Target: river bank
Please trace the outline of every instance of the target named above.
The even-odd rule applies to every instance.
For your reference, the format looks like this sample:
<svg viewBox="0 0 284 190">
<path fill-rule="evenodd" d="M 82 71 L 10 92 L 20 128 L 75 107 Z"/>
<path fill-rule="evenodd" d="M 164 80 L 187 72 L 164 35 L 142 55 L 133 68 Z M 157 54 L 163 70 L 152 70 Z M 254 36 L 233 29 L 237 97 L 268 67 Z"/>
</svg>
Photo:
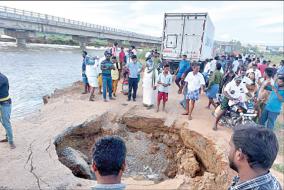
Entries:
<svg viewBox="0 0 284 190">
<path fill-rule="evenodd" d="M 75 177 L 70 169 L 58 160 L 63 158 L 59 149 L 69 146 L 74 149 L 80 148 L 80 144 L 76 144 L 67 136 L 79 138 L 75 142 L 81 141 L 96 131 L 103 131 L 103 134 L 121 134 L 124 125 L 136 133 L 128 138 L 138 142 L 135 150 L 131 149 L 129 151 L 139 154 L 148 150 L 155 154 L 156 146 L 145 147 L 145 151 L 139 148 L 143 139 L 148 138 L 163 144 L 162 147 L 168 144 L 183 144 L 182 147 L 171 147 L 176 151 L 183 147 L 191 150 L 197 158 L 198 165 L 203 168 L 199 174 L 186 175 L 188 170 L 196 170 L 196 164 L 192 165 L 192 161 L 184 162 L 190 164 L 167 169 L 167 174 L 173 178 L 166 177 L 159 181 L 145 179 L 137 173 L 123 177 L 123 182 L 127 184 L 128 189 L 198 189 L 194 187 L 204 187 L 201 189 L 224 189 L 230 182 L 232 177 L 235 173 L 228 168 L 227 153 L 231 130 L 226 128 L 221 128 L 216 132 L 211 130 L 213 120 L 210 110 L 205 110 L 206 98 L 202 97 L 195 110 L 192 121 L 188 121 L 185 116 L 181 116 L 182 108 L 175 103 L 182 97 L 174 92 L 178 89 L 171 87 L 167 113 L 156 113 L 154 109 L 148 110 L 141 105 L 142 98 L 141 85 L 138 94 L 137 102 L 126 102 L 126 96 L 119 93 L 116 100 L 108 103 L 103 102 L 101 96 L 96 96 L 95 102 L 88 102 L 88 95 L 82 95 L 83 85 L 79 82 L 71 86 L 60 90 L 56 90 L 47 104 L 42 107 L 39 112 L 23 120 L 13 122 L 16 147 L 12 152 L 7 144 L 0 144 L 1 153 L 0 158 L 1 166 L 0 171 L 1 179 L 0 188 L 5 189 L 88 189 L 94 185 L 95 181 Z M 283 174 L 272 170 L 279 180 L 283 182 Z M 172 153 L 166 151 L 164 155 L 171 157 Z M 86 141 L 92 146 L 95 139 Z M 4 137 L 4 130 L 0 127 L 0 134 Z M 168 137 L 164 139 L 159 135 L 164 136 L 166 132 Z M 146 136 L 137 135 L 144 131 Z M 107 122 L 102 129 L 101 122 Z M 84 154 L 89 155 L 82 148 L 81 150 Z M 141 161 L 147 159 L 140 157 Z M 189 151 L 185 150 L 185 154 Z"/>
</svg>

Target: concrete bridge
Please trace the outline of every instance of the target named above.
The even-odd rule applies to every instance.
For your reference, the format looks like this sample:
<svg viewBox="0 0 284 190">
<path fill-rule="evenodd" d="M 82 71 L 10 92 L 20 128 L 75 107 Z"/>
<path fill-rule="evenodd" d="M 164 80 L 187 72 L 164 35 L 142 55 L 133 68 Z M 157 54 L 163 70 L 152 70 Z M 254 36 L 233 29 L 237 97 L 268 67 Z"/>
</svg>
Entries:
<svg viewBox="0 0 284 190">
<path fill-rule="evenodd" d="M 37 32 L 57 34 L 71 35 L 73 40 L 78 41 L 82 49 L 94 38 L 120 42 L 123 41 L 128 41 L 132 44 L 149 45 L 153 46 L 154 45 L 160 46 L 161 42 L 161 38 L 132 32 L 99 25 L 82 22 L 59 17 L 38 13 L 1 6 L 0 7 L 0 29 L 3 34 L 16 38 L 18 46 L 26 46 L 26 40 L 31 37 L 34 37 Z"/>
</svg>

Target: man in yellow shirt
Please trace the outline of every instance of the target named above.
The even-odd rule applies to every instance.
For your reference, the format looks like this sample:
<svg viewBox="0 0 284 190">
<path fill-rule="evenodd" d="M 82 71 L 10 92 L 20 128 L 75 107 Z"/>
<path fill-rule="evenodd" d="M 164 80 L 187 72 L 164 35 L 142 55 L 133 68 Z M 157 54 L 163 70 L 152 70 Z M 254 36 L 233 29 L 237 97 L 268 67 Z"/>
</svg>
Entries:
<svg viewBox="0 0 284 190">
<path fill-rule="evenodd" d="M 116 56 L 113 56 L 112 58 L 112 62 L 114 66 L 115 69 L 113 70 L 111 70 L 112 83 L 113 87 L 113 96 L 116 97 L 117 85 L 118 85 L 119 77 L 120 64 L 118 62 Z"/>
</svg>

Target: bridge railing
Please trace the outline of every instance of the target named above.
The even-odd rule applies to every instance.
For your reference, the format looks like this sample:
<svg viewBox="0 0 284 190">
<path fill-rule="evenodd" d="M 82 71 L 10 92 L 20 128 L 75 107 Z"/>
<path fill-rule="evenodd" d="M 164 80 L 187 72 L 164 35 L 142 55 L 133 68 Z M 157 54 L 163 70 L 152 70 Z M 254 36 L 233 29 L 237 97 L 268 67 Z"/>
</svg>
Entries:
<svg viewBox="0 0 284 190">
<path fill-rule="evenodd" d="M 4 18 L 8 18 L 25 21 L 46 24 L 50 24 L 58 26 L 62 26 L 69 27 L 86 30 L 92 30 L 110 33 L 114 33 L 126 36 L 124 35 L 138 38 L 151 40 L 156 41 L 160 41 L 160 38 L 132 32 L 100 25 L 88 23 L 60 17 L 50 15 L 46 14 L 37 13 L 35 12 L 17 9 L 4 6 L 0 6 L 0 17 Z"/>
</svg>

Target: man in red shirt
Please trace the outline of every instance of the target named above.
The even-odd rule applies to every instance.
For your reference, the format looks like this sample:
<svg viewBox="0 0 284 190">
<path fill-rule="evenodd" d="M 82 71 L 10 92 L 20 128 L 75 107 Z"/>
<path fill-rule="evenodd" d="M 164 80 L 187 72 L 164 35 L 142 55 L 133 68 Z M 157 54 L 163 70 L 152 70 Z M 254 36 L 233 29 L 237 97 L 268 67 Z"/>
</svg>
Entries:
<svg viewBox="0 0 284 190">
<path fill-rule="evenodd" d="M 264 76 L 264 72 L 267 67 L 267 64 L 265 60 L 263 60 L 262 64 L 260 63 L 258 63 L 258 69 L 260 70 L 262 78 Z"/>
<path fill-rule="evenodd" d="M 119 54 L 119 59 L 120 67 L 119 71 L 120 75 L 119 73 L 119 80 L 121 75 L 122 70 L 121 67 L 122 69 L 126 62 L 126 56 L 124 51 L 124 47 L 121 47 L 121 50 Z"/>
</svg>

